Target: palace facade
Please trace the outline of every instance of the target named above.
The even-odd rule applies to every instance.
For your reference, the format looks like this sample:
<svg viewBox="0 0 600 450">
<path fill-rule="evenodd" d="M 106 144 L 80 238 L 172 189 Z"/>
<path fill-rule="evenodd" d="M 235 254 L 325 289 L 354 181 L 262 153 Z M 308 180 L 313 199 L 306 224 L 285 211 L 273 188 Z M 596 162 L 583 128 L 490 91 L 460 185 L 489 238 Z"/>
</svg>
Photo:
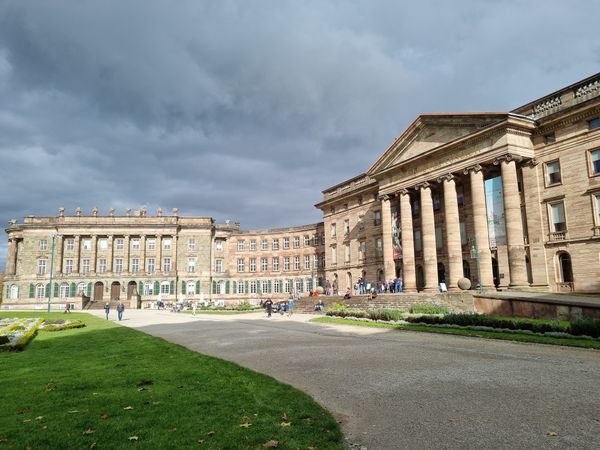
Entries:
<svg viewBox="0 0 600 450">
<path fill-rule="evenodd" d="M 57 217 L 26 217 L 21 225 L 14 220 L 6 230 L 9 242 L 3 307 L 20 306 L 42 307 L 49 296 L 62 303 L 82 293 L 96 301 L 131 299 L 176 301 L 206 299 L 223 303 L 309 292 L 329 282 L 341 292 L 353 288 L 361 277 L 372 284 L 401 277 L 406 291 L 436 292 L 445 286 L 450 291 L 457 290 L 459 278 L 469 278 L 473 287 L 549 291 L 600 292 L 600 73 L 508 112 L 421 114 L 364 173 L 323 191 L 323 200 L 315 206 L 323 212 L 323 223 L 288 228 L 245 231 L 237 224 L 218 224 L 209 217 L 181 217 L 175 208 L 169 217 L 160 210 L 152 217 L 143 210 L 117 217 L 113 209 L 104 217 L 94 208 L 89 216 L 78 210 L 71 217 L 61 208 Z"/>
</svg>

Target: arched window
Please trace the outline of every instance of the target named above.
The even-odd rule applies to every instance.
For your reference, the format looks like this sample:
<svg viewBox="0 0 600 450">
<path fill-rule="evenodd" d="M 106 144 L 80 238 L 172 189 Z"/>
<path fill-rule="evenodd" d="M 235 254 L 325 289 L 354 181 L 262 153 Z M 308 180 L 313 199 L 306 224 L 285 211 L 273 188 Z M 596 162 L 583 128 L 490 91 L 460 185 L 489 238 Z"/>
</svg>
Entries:
<svg viewBox="0 0 600 450">
<path fill-rule="evenodd" d="M 69 297 L 69 284 L 67 283 L 61 283 L 60 287 L 59 296 L 61 298 L 65 298 Z"/>
<path fill-rule="evenodd" d="M 45 296 L 45 289 L 43 284 L 37 284 L 36 287 L 36 297 L 39 298 L 44 298 Z"/>
<path fill-rule="evenodd" d="M 86 290 L 87 290 L 87 284 L 82 282 L 77 285 L 77 294 L 78 296 L 85 295 L 87 294 Z"/>
<path fill-rule="evenodd" d="M 10 298 L 13 299 L 18 299 L 18 286 L 13 284 L 10 288 Z"/>
<path fill-rule="evenodd" d="M 145 282 L 144 287 L 144 295 L 153 295 L 153 283 L 151 282 Z"/>
<path fill-rule="evenodd" d="M 573 276 L 571 260 L 569 253 L 565 252 L 559 252 L 558 255 L 559 269 L 559 273 L 560 281 L 566 283 L 573 283 Z"/>
</svg>

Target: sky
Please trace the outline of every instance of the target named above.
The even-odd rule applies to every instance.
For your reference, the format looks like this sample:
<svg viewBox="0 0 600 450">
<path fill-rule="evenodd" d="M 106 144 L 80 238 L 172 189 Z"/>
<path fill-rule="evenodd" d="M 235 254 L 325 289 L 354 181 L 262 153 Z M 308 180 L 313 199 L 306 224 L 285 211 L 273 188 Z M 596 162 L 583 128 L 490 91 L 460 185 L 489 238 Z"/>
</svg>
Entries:
<svg viewBox="0 0 600 450">
<path fill-rule="evenodd" d="M 0 0 L 0 221 L 5 227 L 12 218 L 22 221 L 25 215 L 56 216 L 61 206 L 71 215 L 78 206 L 87 215 L 96 206 L 103 215 L 111 208 L 124 215 L 125 208 L 169 211 L 176 206 L 184 216 L 209 216 L 221 223 L 227 219 L 240 222 L 243 229 L 291 226 L 320 222 L 323 216 L 313 205 L 323 199 L 320 191 L 364 172 L 420 112 L 507 111 L 600 71 L 599 0 L 456 0 L 451 2 L 380 0 L 272 0 L 166 1 L 150 0 Z M 7 238 L 0 239 L 0 272 L 5 266 Z"/>
</svg>

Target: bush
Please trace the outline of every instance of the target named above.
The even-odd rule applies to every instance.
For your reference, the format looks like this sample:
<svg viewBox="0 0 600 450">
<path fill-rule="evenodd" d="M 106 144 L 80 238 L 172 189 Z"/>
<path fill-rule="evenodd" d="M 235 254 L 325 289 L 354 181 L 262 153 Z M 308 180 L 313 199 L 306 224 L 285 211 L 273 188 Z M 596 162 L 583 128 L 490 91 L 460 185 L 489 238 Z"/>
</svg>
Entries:
<svg viewBox="0 0 600 450">
<path fill-rule="evenodd" d="M 325 315 L 345 318 L 346 317 L 369 318 L 368 312 L 360 309 L 354 308 L 349 308 L 344 305 L 344 308 L 335 308 L 329 309 Z"/>
<path fill-rule="evenodd" d="M 8 336 L 4 335 L 0 335 L 0 345 L 6 344 L 10 342 L 10 340 Z"/>
<path fill-rule="evenodd" d="M 395 310 L 377 309 L 367 311 L 370 319 L 375 320 L 392 321 L 396 321 L 403 320 L 405 315 L 403 311 Z"/>
<path fill-rule="evenodd" d="M 39 327 L 43 323 L 43 319 L 38 319 L 32 327 L 22 335 L 15 343 L 11 345 L 8 343 L 0 345 L 0 351 L 20 351 L 24 349 L 27 345 L 35 336 Z"/>
<path fill-rule="evenodd" d="M 420 306 L 413 306 L 410 311 L 411 313 L 416 314 L 448 314 L 449 311 L 447 307 L 437 306 L 427 306 L 424 305 Z"/>
<path fill-rule="evenodd" d="M 52 323 L 53 321 L 49 321 L 44 322 L 44 326 L 40 328 L 43 331 L 47 331 L 52 332 L 65 330 L 85 327 L 85 323 L 81 320 L 75 320 L 71 322 L 65 323 L 62 321 L 55 321 L 60 323 Z"/>
<path fill-rule="evenodd" d="M 241 311 L 248 311 L 254 309 L 254 308 L 249 302 L 245 301 L 236 306 L 236 310 Z"/>
<path fill-rule="evenodd" d="M 600 319 L 576 319 L 571 324 L 571 328 L 570 332 L 574 335 L 584 335 L 596 338 L 600 337 Z"/>
</svg>

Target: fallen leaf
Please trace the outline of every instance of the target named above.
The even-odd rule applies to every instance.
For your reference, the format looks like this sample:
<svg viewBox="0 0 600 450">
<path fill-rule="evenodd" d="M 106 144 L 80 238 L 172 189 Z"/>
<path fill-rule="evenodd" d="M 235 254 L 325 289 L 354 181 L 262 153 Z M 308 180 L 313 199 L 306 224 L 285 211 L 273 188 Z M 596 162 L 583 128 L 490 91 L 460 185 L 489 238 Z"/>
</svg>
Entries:
<svg viewBox="0 0 600 450">
<path fill-rule="evenodd" d="M 34 419 L 36 420 L 42 420 L 45 418 L 43 416 L 39 416 Z"/>
<path fill-rule="evenodd" d="M 288 419 L 288 417 L 286 413 L 284 413 L 282 417 L 282 419 L 287 421 Z"/>
<path fill-rule="evenodd" d="M 56 389 L 56 384 L 53 382 L 51 381 L 44 386 L 46 392 L 52 391 Z"/>
<path fill-rule="evenodd" d="M 88 429 L 82 433 L 85 435 L 89 435 L 94 433 L 95 431 L 96 430 Z"/>
<path fill-rule="evenodd" d="M 204 443 L 204 439 L 199 439 L 196 441 L 200 444 Z"/>
<path fill-rule="evenodd" d="M 209 431 L 207 434 L 207 436 L 213 436 L 215 433 L 215 431 Z"/>
<path fill-rule="evenodd" d="M 93 393 L 91 394 L 93 395 L 99 395 L 99 393 L 95 392 Z"/>
<path fill-rule="evenodd" d="M 279 441 L 275 440 L 269 440 L 263 444 L 263 447 L 275 448 L 278 447 Z"/>
<path fill-rule="evenodd" d="M 556 432 L 551 431 L 547 433 L 547 436 L 554 437 L 558 436 L 558 433 Z"/>
<path fill-rule="evenodd" d="M 245 422 L 245 423 L 240 424 L 239 427 L 246 428 L 248 428 L 253 425 L 250 423 Z"/>
<path fill-rule="evenodd" d="M 131 410 L 135 409 L 131 406 L 127 406 L 127 407 L 122 408 L 125 410 Z"/>
<path fill-rule="evenodd" d="M 78 410 L 77 410 L 72 410 L 67 412 L 70 414 L 80 413 L 79 412 Z"/>
<path fill-rule="evenodd" d="M 139 392 L 147 390 L 146 388 L 142 387 L 141 387 L 137 389 Z"/>
<path fill-rule="evenodd" d="M 172 431 L 172 432 L 176 432 L 177 430 L 177 428 L 173 428 Z"/>
<path fill-rule="evenodd" d="M 31 419 L 26 419 L 22 421 L 24 422 L 22 423 L 31 422 Z"/>
<path fill-rule="evenodd" d="M 138 436 L 130 436 L 128 439 L 128 440 L 133 441 L 138 441 Z"/>
<path fill-rule="evenodd" d="M 107 420 L 110 416 L 108 414 L 104 413 L 105 414 L 101 414 L 100 417 L 103 420 Z"/>
<path fill-rule="evenodd" d="M 287 427 L 291 426 L 291 422 L 281 422 L 276 424 L 279 426 L 282 427 Z"/>
<path fill-rule="evenodd" d="M 95 442 L 90 445 L 90 449 L 92 449 L 96 447 L 96 442 Z"/>
</svg>

